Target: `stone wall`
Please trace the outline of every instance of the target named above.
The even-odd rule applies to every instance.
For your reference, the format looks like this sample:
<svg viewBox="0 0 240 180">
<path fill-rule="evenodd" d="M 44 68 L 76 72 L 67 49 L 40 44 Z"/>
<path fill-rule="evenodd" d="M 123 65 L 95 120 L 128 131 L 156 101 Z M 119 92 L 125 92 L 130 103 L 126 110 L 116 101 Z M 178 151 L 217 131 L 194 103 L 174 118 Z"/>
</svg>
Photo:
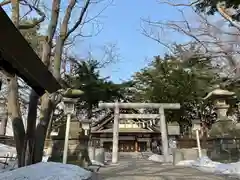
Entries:
<svg viewBox="0 0 240 180">
<path fill-rule="evenodd" d="M 195 138 L 181 138 L 177 140 L 177 147 L 180 148 L 193 148 L 197 147 L 197 142 Z M 200 142 L 202 148 L 206 148 L 207 146 L 207 140 L 201 139 Z"/>
<path fill-rule="evenodd" d="M 197 160 L 199 157 L 199 153 L 197 148 L 184 148 L 182 149 L 174 149 L 173 154 L 173 164 L 176 165 L 179 161 L 188 160 Z M 202 156 L 206 156 L 207 154 L 207 153 L 206 149 L 201 149 Z"/>
<path fill-rule="evenodd" d="M 62 159 L 64 147 L 64 139 L 49 139 L 45 141 L 45 149 L 44 147 L 45 154 L 49 155 L 52 158 L 49 158 L 53 161 L 61 161 Z M 75 138 L 71 138 L 68 142 L 68 157 L 71 159 L 77 159 L 79 155 L 87 146 L 87 141 L 83 139 L 80 140 Z"/>
</svg>

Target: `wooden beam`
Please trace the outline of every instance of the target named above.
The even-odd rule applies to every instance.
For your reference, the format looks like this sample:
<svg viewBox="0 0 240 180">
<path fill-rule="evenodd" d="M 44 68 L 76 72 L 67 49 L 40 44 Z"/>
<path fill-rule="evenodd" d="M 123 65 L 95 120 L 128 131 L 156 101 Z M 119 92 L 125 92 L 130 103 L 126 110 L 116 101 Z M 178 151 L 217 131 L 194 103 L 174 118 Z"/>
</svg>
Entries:
<svg viewBox="0 0 240 180">
<path fill-rule="evenodd" d="M 14 25 L 1 6 L 0 9 L 0 20 L 1 24 L 0 33 L 0 68 L 4 70 L 10 74 L 16 74 L 20 77 L 40 95 L 44 94 L 46 90 L 50 93 L 56 92 L 58 90 L 62 88 L 55 78 L 30 46 L 29 44 Z"/>
<path fill-rule="evenodd" d="M 118 107 L 121 108 L 127 108 L 125 109 L 134 108 L 152 108 L 157 109 L 161 108 L 166 109 L 180 109 L 180 104 L 178 103 L 118 103 Z M 102 108 L 115 108 L 116 103 L 99 103 L 99 107 Z"/>
<path fill-rule="evenodd" d="M 160 119 L 160 115 L 158 114 L 120 114 L 120 119 Z"/>
<path fill-rule="evenodd" d="M 107 118 L 101 123 L 99 125 L 95 127 L 93 127 L 93 130 L 97 131 L 101 129 L 99 128 L 101 128 L 107 123 L 110 121 L 112 120 L 110 119 L 114 119 L 113 118 L 112 114 L 111 116 Z"/>
</svg>

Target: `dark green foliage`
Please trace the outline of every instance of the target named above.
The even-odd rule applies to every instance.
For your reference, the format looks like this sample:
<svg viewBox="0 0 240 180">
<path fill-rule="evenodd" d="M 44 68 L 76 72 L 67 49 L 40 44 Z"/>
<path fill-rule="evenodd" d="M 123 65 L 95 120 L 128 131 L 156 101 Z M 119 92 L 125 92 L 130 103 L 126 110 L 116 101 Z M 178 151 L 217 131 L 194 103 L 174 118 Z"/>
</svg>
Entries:
<svg viewBox="0 0 240 180">
<path fill-rule="evenodd" d="M 238 0 L 224 0 L 226 1 L 218 0 L 204 0 L 202 1 L 198 1 L 200 2 L 196 3 L 196 10 L 200 12 L 206 12 L 207 14 L 212 15 L 216 12 L 217 12 L 217 10 L 216 6 L 218 3 L 225 2 L 226 4 L 226 8 L 230 8 L 231 7 L 237 9 L 239 4 L 240 4 L 240 1 Z"/>
<path fill-rule="evenodd" d="M 167 55 L 163 58 L 157 56 L 150 65 L 139 72 L 134 76 L 134 80 L 136 89 L 135 101 L 147 102 L 166 103 L 181 103 L 181 110 L 168 112 L 168 120 L 174 121 L 185 122 L 189 122 L 194 119 L 201 118 L 202 99 L 210 90 L 212 86 L 216 82 L 217 74 L 213 71 L 212 66 L 210 62 L 207 58 L 202 58 L 198 57 L 198 56 L 183 60 L 178 58 L 177 56 L 171 56 Z"/>
<path fill-rule="evenodd" d="M 82 61 L 79 63 L 77 63 L 74 69 L 75 73 L 75 76 L 69 76 L 68 75 L 67 80 L 74 88 L 81 89 L 84 93 L 80 100 L 79 105 L 80 103 L 79 108 L 82 108 L 87 109 L 89 118 L 92 114 L 92 109 L 97 106 L 100 101 L 109 102 L 109 101 L 113 101 L 116 99 L 124 99 L 124 95 L 125 87 L 127 87 L 131 85 L 131 83 L 116 84 L 111 81 L 108 80 L 108 78 L 104 78 L 100 77 L 99 70 L 99 64 L 97 61 L 93 60 L 89 60 L 87 61 Z"/>
</svg>

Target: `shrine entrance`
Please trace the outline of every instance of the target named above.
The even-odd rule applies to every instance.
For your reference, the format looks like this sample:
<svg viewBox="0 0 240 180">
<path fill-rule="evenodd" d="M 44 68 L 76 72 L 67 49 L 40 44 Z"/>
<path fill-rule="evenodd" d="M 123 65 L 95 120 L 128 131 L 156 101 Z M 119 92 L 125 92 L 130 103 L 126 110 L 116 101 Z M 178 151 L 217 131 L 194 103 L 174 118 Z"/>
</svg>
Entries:
<svg viewBox="0 0 240 180">
<path fill-rule="evenodd" d="M 132 140 L 120 140 L 119 143 L 119 152 L 143 152 L 147 151 L 147 142 L 139 142 Z M 112 142 L 105 142 L 104 141 L 103 146 L 106 152 L 112 152 Z"/>
<path fill-rule="evenodd" d="M 150 120 L 148 122 L 144 121 L 140 122 L 142 123 L 142 128 L 146 128 L 146 124 L 151 126 L 156 123 L 155 119 L 160 119 L 156 122 L 160 128 L 162 146 L 164 158 L 164 161 L 167 162 L 168 160 L 169 155 L 167 126 L 166 123 L 164 111 L 167 109 L 180 109 L 180 104 L 178 103 L 172 103 L 174 104 L 168 103 L 121 103 L 117 101 L 114 103 L 99 103 L 99 107 L 102 108 L 109 108 L 114 109 L 114 118 L 113 122 L 112 135 L 113 137 L 111 141 L 112 145 L 112 163 L 114 164 L 118 162 L 118 152 L 121 151 L 141 151 L 146 148 L 145 147 L 144 143 L 142 142 L 141 137 L 138 142 L 138 138 L 134 140 L 134 144 L 132 144 L 132 140 L 126 144 L 122 145 L 119 138 L 119 130 L 121 134 L 121 132 L 119 127 L 120 121 L 120 119 L 139 119 L 143 120 L 146 119 Z M 122 114 L 120 113 L 120 109 L 143 109 L 141 108 L 148 109 L 158 109 L 158 114 L 150 114 L 146 113 L 134 114 Z M 139 141 L 141 142 L 143 143 L 139 143 Z"/>
</svg>

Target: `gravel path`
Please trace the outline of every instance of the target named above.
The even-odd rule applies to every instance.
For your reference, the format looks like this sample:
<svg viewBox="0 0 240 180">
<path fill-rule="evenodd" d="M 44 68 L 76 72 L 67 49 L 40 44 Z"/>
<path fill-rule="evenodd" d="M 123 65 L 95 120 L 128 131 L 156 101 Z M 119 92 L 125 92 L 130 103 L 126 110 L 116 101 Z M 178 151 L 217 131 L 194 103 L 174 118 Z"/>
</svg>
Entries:
<svg viewBox="0 0 240 180">
<path fill-rule="evenodd" d="M 111 165 L 101 168 L 99 172 L 103 180 L 199 180 L 237 180 L 237 178 L 230 177 L 218 176 L 213 174 L 201 172 L 201 171 L 191 168 L 182 167 L 178 167 L 170 165 L 164 165 L 159 163 L 148 161 L 148 160 L 132 158 L 129 158 L 125 159 L 121 159 L 118 165 Z"/>
</svg>

